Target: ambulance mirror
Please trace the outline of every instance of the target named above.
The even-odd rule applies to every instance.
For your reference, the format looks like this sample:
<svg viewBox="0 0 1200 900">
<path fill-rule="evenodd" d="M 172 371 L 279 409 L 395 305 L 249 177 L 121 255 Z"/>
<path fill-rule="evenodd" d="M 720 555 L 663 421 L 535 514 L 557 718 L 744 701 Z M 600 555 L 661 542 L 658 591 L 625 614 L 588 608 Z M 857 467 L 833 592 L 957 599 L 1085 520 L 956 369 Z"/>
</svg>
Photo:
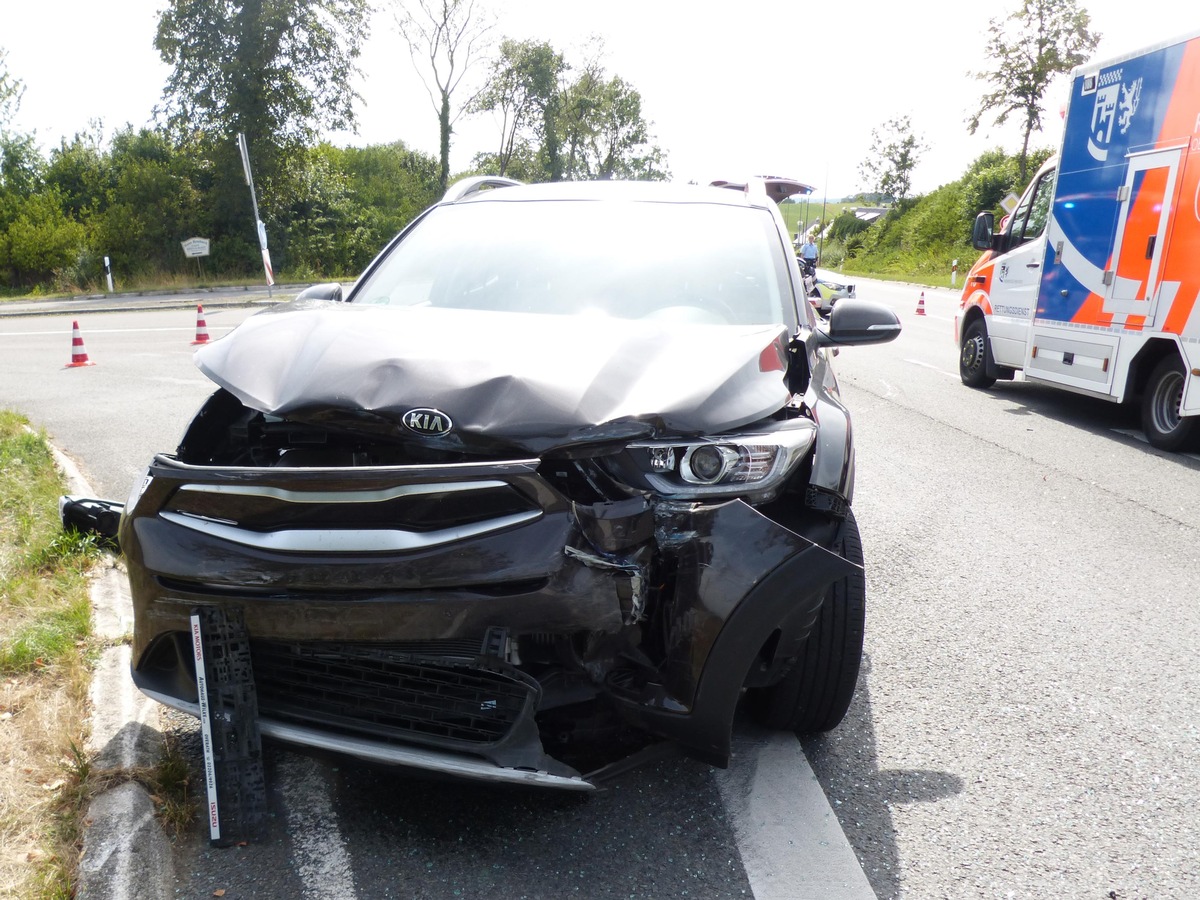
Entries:
<svg viewBox="0 0 1200 900">
<path fill-rule="evenodd" d="M 976 250 L 989 250 L 993 248 L 994 215 L 991 211 L 979 212 L 974 222 L 972 232 L 972 244 Z"/>
</svg>

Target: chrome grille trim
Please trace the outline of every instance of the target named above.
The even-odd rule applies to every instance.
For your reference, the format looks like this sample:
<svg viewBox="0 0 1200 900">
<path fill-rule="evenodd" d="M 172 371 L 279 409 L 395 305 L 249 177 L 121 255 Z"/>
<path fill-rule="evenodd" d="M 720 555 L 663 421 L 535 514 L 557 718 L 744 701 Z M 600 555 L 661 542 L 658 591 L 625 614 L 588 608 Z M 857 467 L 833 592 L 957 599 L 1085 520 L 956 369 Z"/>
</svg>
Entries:
<svg viewBox="0 0 1200 900">
<path fill-rule="evenodd" d="M 297 491 L 266 486 L 189 483 L 179 486 L 178 491 L 226 495 L 262 497 L 291 503 L 338 504 L 385 502 L 401 497 L 504 488 L 509 487 L 506 482 L 495 480 L 481 480 L 462 482 L 428 483 L 400 485 L 373 491 Z"/>
<path fill-rule="evenodd" d="M 426 549 L 473 538 L 537 520 L 543 515 L 541 509 L 432 532 L 415 532 L 397 529 L 310 529 L 267 532 L 252 531 L 228 524 L 185 514 L 165 511 L 159 513 L 159 517 L 173 524 L 233 543 L 270 551 L 323 553 L 366 552 L 396 552 Z"/>
</svg>

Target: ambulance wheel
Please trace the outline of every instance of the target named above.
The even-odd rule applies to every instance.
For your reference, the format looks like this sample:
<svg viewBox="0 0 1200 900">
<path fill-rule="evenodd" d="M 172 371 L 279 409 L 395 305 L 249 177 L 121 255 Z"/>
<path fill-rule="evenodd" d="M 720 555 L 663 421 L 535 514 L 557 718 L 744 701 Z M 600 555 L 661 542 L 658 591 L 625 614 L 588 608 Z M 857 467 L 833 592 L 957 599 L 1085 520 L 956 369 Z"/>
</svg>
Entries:
<svg viewBox="0 0 1200 900">
<path fill-rule="evenodd" d="M 961 382 L 966 385 L 975 388 L 987 388 L 992 386 L 996 379 L 987 374 L 990 351 L 988 344 L 986 327 L 982 319 L 975 319 L 967 328 L 963 336 L 959 364 Z"/>
<path fill-rule="evenodd" d="M 770 728 L 806 733 L 829 731 L 841 723 L 850 705 L 860 669 L 865 622 L 865 579 L 861 569 L 831 585 L 824 599 L 816 621 L 793 666 L 776 685 L 753 689 L 747 706 L 757 721 Z M 829 549 L 861 568 L 864 559 L 859 531 L 852 513 L 848 512 Z"/>
<path fill-rule="evenodd" d="M 1197 435 L 1198 418 L 1194 417 L 1182 417 L 1180 412 L 1185 376 L 1183 362 L 1175 355 L 1170 355 L 1159 362 L 1154 369 L 1142 397 L 1142 424 L 1149 443 L 1157 448 L 1168 451 L 1177 451 L 1189 446 Z"/>
</svg>

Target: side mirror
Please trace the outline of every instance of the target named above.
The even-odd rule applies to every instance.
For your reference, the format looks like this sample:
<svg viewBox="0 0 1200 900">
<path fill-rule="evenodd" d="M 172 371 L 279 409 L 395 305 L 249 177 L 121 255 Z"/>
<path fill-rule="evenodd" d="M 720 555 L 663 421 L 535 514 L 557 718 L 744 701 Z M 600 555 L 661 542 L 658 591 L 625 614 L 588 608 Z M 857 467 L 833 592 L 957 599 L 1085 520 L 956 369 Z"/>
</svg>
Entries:
<svg viewBox="0 0 1200 900">
<path fill-rule="evenodd" d="M 341 284 L 335 282 L 315 285 L 308 287 L 297 295 L 296 300 L 320 300 L 341 302 L 344 298 Z"/>
<path fill-rule="evenodd" d="M 989 211 L 979 212 L 974 222 L 972 230 L 972 244 L 975 249 L 983 251 L 992 249 L 994 244 L 994 214 Z"/>
<path fill-rule="evenodd" d="M 840 346 L 884 343 L 895 339 L 901 333 L 901 324 L 895 312 L 881 304 L 869 301 L 846 298 L 834 305 L 827 323 L 820 323 L 815 333 L 819 346 Z"/>
</svg>

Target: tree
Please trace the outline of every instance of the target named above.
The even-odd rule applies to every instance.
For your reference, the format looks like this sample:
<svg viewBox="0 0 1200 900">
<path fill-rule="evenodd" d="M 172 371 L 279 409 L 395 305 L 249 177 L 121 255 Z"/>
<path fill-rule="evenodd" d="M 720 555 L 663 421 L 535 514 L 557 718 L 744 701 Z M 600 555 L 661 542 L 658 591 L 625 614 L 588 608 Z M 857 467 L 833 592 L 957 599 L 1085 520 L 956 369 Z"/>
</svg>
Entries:
<svg viewBox="0 0 1200 900">
<path fill-rule="evenodd" d="M 872 131 L 872 145 L 876 150 L 859 165 L 860 176 L 880 193 L 898 202 L 905 199 L 911 187 L 912 173 L 927 146 L 922 139 L 913 134 L 910 117 L 904 116 L 891 119 Z"/>
<path fill-rule="evenodd" d="M 656 145 L 652 145 L 649 127 L 642 114 L 640 93 L 619 77 L 614 77 L 603 85 L 592 145 L 592 174 L 601 178 L 614 178 L 660 180 L 667 178 L 669 174 L 661 167 L 664 160 L 662 152 Z"/>
<path fill-rule="evenodd" d="M 24 91 L 24 86 L 21 80 L 14 77 L 8 72 L 6 60 L 8 55 L 6 50 L 0 47 L 0 133 L 3 133 L 19 109 L 21 98 Z"/>
<path fill-rule="evenodd" d="M 663 152 L 653 141 L 649 124 L 643 116 L 641 94 L 618 76 L 609 77 L 597 54 L 582 67 L 574 80 L 561 87 L 554 104 L 554 165 L 559 177 L 568 179 L 613 178 L 663 180 L 669 177 Z"/>
<path fill-rule="evenodd" d="M 1021 194 L 1027 183 L 1027 179 L 1022 179 L 1019 172 L 1020 162 L 1017 157 L 1009 155 L 1000 149 L 993 149 L 982 154 L 972 162 L 962 177 L 964 204 L 964 224 L 967 229 L 977 212 L 984 210 L 999 211 L 1002 200 L 1010 193 Z M 1028 171 L 1035 172 L 1053 151 L 1046 146 L 1028 151 L 1027 155 Z"/>
<path fill-rule="evenodd" d="M 40 188 L 45 168 L 45 162 L 39 153 L 32 135 L 11 135 L 0 132 L 0 199 L 29 197 Z"/>
<path fill-rule="evenodd" d="M 352 102 L 359 98 L 350 81 L 359 73 L 356 63 L 369 30 L 370 0 L 169 0 L 159 22 L 154 44 L 164 62 L 174 67 L 162 94 L 169 123 L 185 131 L 197 130 L 224 137 L 241 131 L 252 144 L 288 145 L 305 143 L 315 137 L 319 126 L 344 130 L 357 124 Z"/>
<path fill-rule="evenodd" d="M 340 165 L 349 177 L 354 204 L 366 218 L 368 227 L 372 230 L 372 255 L 419 214 L 439 198 L 439 161 L 430 155 L 409 149 L 400 141 L 385 145 L 372 145 L 362 148 L 346 148 L 341 151 Z M 360 268 L 370 261 L 369 256 L 359 261 Z"/>
<path fill-rule="evenodd" d="M 179 243 L 182 239 L 208 233 L 209 215 L 202 193 L 197 188 L 198 171 L 194 155 L 176 149 L 163 133 L 145 129 L 126 128 L 114 135 L 107 162 L 113 184 L 103 214 L 96 216 L 98 250 L 126 273 L 147 273 L 176 271 L 187 264 Z"/>
<path fill-rule="evenodd" d="M 1003 125 L 1013 113 L 1020 115 L 1023 140 L 1019 160 L 1019 178 L 1023 184 L 1026 179 L 1028 146 L 1032 132 L 1041 130 L 1044 94 L 1053 78 L 1084 62 L 1097 45 L 1101 35 L 1090 31 L 1090 14 L 1076 6 L 1075 0 L 1022 0 L 1020 8 L 1005 18 L 991 20 L 985 54 L 995 65 L 990 72 L 974 73 L 976 78 L 988 82 L 993 89 L 981 99 L 979 109 L 967 119 L 968 133 L 974 135 L 986 115 L 991 113 L 996 124 Z"/>
<path fill-rule="evenodd" d="M 83 221 L 94 212 L 105 208 L 110 200 L 115 181 L 103 147 L 102 131 L 98 123 L 93 123 L 93 127 L 84 132 L 77 132 L 71 141 L 62 138 L 59 147 L 51 151 L 49 164 L 45 174 L 46 184 L 59 190 L 65 212 L 76 220 Z"/>
<path fill-rule="evenodd" d="M 472 104 L 474 94 L 454 113 L 451 100 L 468 72 L 487 50 L 493 22 L 477 11 L 475 0 L 392 0 L 396 3 L 395 18 L 398 31 L 409 47 L 414 65 L 422 79 L 438 117 L 440 142 L 440 188 L 445 191 L 449 177 L 450 140 L 454 123 L 462 112 Z"/>
<path fill-rule="evenodd" d="M 501 42 L 499 55 L 493 60 L 489 79 L 470 107 L 471 112 L 498 112 L 501 117 L 501 141 L 495 160 L 498 175 L 505 175 L 519 143 L 527 145 L 540 140 L 543 146 L 551 145 L 550 154 L 557 154 L 557 140 L 553 112 L 556 106 L 559 78 L 568 68 L 562 56 L 547 43 L 528 40 L 519 42 L 507 38 Z"/>
<path fill-rule="evenodd" d="M 204 193 L 213 210 L 214 263 L 227 252 L 251 268 L 258 256 L 249 197 L 234 136 L 243 132 L 251 151 L 263 219 L 270 223 L 293 157 L 300 156 L 321 128 L 342 129 L 356 127 L 354 77 L 358 74 L 357 61 L 369 30 L 370 0 L 167 0 L 158 25 L 154 46 L 172 69 L 163 92 L 163 104 L 159 111 L 180 144 L 186 143 L 209 160 L 214 171 Z"/>
<path fill-rule="evenodd" d="M 577 78 L 562 90 L 562 98 L 558 105 L 559 165 L 561 176 L 570 179 L 587 177 L 586 150 L 592 138 L 597 110 L 601 102 L 601 92 L 605 76 L 605 71 L 598 58 L 593 58 L 584 65 Z"/>
</svg>

